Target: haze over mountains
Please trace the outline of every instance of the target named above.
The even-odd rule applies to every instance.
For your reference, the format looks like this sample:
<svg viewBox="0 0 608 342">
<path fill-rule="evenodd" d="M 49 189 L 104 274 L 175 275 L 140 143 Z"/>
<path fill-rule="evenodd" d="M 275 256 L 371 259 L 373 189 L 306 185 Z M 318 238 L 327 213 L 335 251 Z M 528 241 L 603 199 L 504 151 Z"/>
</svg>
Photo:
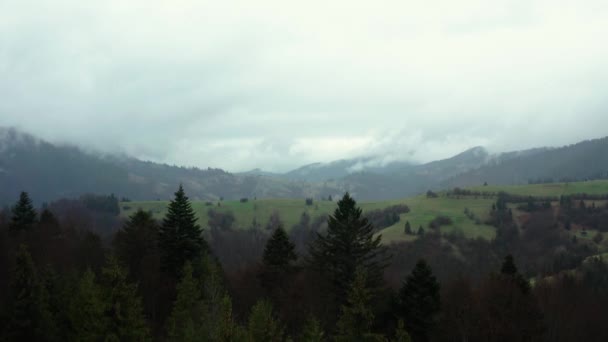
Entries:
<svg viewBox="0 0 608 342">
<path fill-rule="evenodd" d="M 86 152 L 76 147 L 54 145 L 14 129 L 0 128 L 0 204 L 11 204 L 22 190 L 29 191 L 36 202 L 49 201 L 63 197 L 76 197 L 85 193 L 114 194 L 121 197 L 140 200 L 169 199 L 179 184 L 183 182 L 191 198 L 200 200 L 237 199 L 245 197 L 272 198 L 302 198 L 306 197 L 325 198 L 349 191 L 360 200 L 376 200 L 408 197 L 432 189 L 477 185 L 487 182 L 493 184 L 522 184 L 530 182 L 604 178 L 608 176 L 608 138 L 590 140 L 559 148 L 540 148 L 492 155 L 484 147 L 474 147 L 450 158 L 421 164 L 399 161 L 383 161 L 381 156 L 339 160 L 332 162 L 307 165 L 282 174 L 265 172 L 260 169 L 242 173 L 230 173 L 220 169 L 208 169 L 188 168 L 143 161 L 127 156 L 105 155 Z"/>
</svg>

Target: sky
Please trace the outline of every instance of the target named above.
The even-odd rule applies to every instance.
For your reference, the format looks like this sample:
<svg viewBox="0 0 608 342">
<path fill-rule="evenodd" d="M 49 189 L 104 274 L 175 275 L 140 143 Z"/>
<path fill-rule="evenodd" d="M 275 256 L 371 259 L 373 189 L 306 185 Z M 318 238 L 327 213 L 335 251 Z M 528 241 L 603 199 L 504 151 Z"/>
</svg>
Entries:
<svg viewBox="0 0 608 342">
<path fill-rule="evenodd" d="M 0 0 L 0 126 L 13 126 L 52 142 L 73 144 L 101 152 L 124 153 L 138 158 L 173 164 L 243 171 L 259 167 L 271 171 L 285 171 L 305 164 L 376 154 L 383 160 L 428 161 L 445 158 L 477 145 L 496 152 L 543 146 L 558 146 L 608 135 L 608 2 L 604 0 L 566 1 L 440 0 L 418 1 L 312 1 L 101 0 L 79 1 L 55 0 Z"/>
</svg>

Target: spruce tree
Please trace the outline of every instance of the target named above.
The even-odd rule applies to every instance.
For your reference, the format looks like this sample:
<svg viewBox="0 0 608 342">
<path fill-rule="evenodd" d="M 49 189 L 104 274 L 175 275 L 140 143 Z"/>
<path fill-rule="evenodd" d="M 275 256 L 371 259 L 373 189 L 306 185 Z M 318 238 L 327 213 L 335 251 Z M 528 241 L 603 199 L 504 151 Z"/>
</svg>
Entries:
<svg viewBox="0 0 608 342">
<path fill-rule="evenodd" d="M 299 340 L 303 342 L 322 342 L 325 340 L 324 336 L 325 334 L 322 328 L 320 323 L 314 316 L 310 316 L 304 324 L 301 335 Z"/>
<path fill-rule="evenodd" d="M 142 264 L 145 258 L 157 254 L 159 229 L 158 225 L 151 213 L 139 209 L 127 219 L 122 229 L 117 232 L 114 241 L 114 245 L 116 252 L 118 258 L 128 266 L 129 272 L 135 279 L 140 279 L 139 275 L 144 272 Z"/>
<path fill-rule="evenodd" d="M 95 280 L 95 274 L 88 268 L 79 281 L 73 294 L 67 313 L 70 329 L 69 340 L 76 341 L 92 341 L 103 340 L 106 333 L 106 318 L 104 314 L 106 310 L 106 303 L 103 298 L 102 290 Z"/>
<path fill-rule="evenodd" d="M 17 231 L 30 229 L 36 222 L 37 213 L 34 208 L 27 192 L 21 192 L 20 198 L 13 208 L 12 211 L 12 215 L 10 224 L 9 229 L 13 231 Z"/>
<path fill-rule="evenodd" d="M 399 319 L 397 327 L 395 331 L 395 335 L 394 339 L 390 340 L 393 342 L 410 342 L 412 341 L 410 336 L 406 330 L 405 331 L 405 326 L 403 320 Z"/>
<path fill-rule="evenodd" d="M 167 321 L 167 335 L 169 341 L 198 341 L 200 333 L 200 321 L 203 316 L 203 309 L 200 297 L 200 289 L 198 281 L 193 276 L 193 269 L 191 264 L 188 260 L 184 266 L 182 272 L 182 278 L 177 287 L 177 297 L 174 303 L 172 311 Z"/>
<path fill-rule="evenodd" d="M 270 291 L 274 288 L 282 286 L 285 279 L 293 270 L 293 262 L 297 260 L 297 256 L 295 252 L 295 246 L 290 240 L 282 225 L 280 225 L 273 233 L 271 237 L 266 244 L 263 256 L 263 263 L 260 276 L 263 286 Z"/>
<path fill-rule="evenodd" d="M 335 339 L 337 341 L 378 341 L 383 340 L 381 336 L 371 333 L 371 329 L 374 317 L 370 304 L 373 296 L 372 292 L 367 286 L 367 278 L 365 272 L 362 268 L 357 268 L 354 280 L 350 288 L 346 304 L 342 306 L 342 313 L 337 323 L 337 327 L 338 333 Z"/>
<path fill-rule="evenodd" d="M 274 316 L 271 303 L 266 300 L 259 300 L 254 306 L 251 311 L 248 322 L 248 337 L 250 342 L 275 342 L 283 341 L 284 332 L 279 321 Z"/>
<path fill-rule="evenodd" d="M 356 269 L 361 268 L 366 274 L 368 284 L 372 290 L 381 286 L 383 279 L 383 270 L 387 265 L 388 257 L 384 254 L 385 250 L 381 246 L 381 236 L 374 237 L 374 228 L 362 214 L 362 210 L 357 206 L 355 201 L 347 192 L 337 204 L 338 208 L 328 220 L 328 228 L 326 234 L 317 234 L 316 240 L 311 244 L 309 249 L 312 265 L 333 284 L 333 295 L 337 301 L 341 305 L 346 303 L 347 292 L 353 282 Z"/>
<path fill-rule="evenodd" d="M 417 263 L 411 274 L 407 276 L 406 280 L 399 294 L 399 314 L 404 320 L 407 330 L 411 335 L 414 341 L 420 341 L 424 342 L 429 341 L 432 332 L 436 325 L 438 315 L 440 308 L 440 295 L 439 291 L 440 287 L 428 264 L 421 258 Z"/>
<path fill-rule="evenodd" d="M 523 294 L 527 294 L 530 290 L 530 284 L 521 273 L 519 273 L 517 268 L 515 264 L 513 256 L 509 254 L 505 258 L 503 264 L 501 268 L 501 274 L 503 278 L 510 281 L 514 281 L 519 287 Z"/>
<path fill-rule="evenodd" d="M 169 204 L 167 214 L 160 229 L 159 240 L 159 246 L 162 252 L 162 263 L 165 271 L 172 275 L 177 276 L 186 261 L 192 261 L 200 257 L 203 252 L 207 250 L 207 245 L 203 238 L 201 229 L 197 222 L 197 218 L 189 200 L 184 191 L 181 185 L 175 194 L 175 198 Z"/>
<path fill-rule="evenodd" d="M 5 339 L 11 341 L 50 341 L 54 340 L 56 332 L 54 319 L 49 308 L 48 295 L 41 279 L 38 274 L 31 257 L 25 245 L 21 245 L 16 257 L 16 267 L 10 283 L 10 297 L 8 305 L 9 312 L 7 325 L 4 334 Z"/>
<path fill-rule="evenodd" d="M 149 330 L 143 312 L 141 301 L 136 286 L 127 282 L 127 275 L 125 271 L 114 257 L 110 257 L 108 261 L 107 266 L 103 268 L 102 273 L 103 298 L 107 303 L 105 306 L 105 319 L 107 323 L 106 330 L 107 336 L 111 336 L 120 341 L 146 341 L 150 340 Z"/>
<path fill-rule="evenodd" d="M 406 221 L 404 229 L 404 233 L 407 235 L 412 235 L 412 231 L 411 226 L 409 221 Z"/>
</svg>

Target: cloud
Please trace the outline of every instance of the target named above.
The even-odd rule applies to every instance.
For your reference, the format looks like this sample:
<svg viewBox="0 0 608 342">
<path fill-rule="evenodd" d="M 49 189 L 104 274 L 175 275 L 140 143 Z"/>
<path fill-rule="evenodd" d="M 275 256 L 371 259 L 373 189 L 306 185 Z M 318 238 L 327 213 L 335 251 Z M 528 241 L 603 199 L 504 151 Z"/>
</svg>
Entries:
<svg viewBox="0 0 608 342">
<path fill-rule="evenodd" d="M 376 154 L 385 159 L 424 161 L 447 157 L 470 147 L 482 144 L 495 151 L 564 144 L 605 135 L 608 122 L 606 93 L 608 45 L 602 44 L 608 32 L 608 5 L 605 1 L 565 2 L 537 1 L 382 1 L 335 1 L 329 2 L 239 1 L 55 1 L 4 0 L 0 5 L 0 125 L 16 126 L 53 141 L 74 143 L 104 151 L 119 151 L 152 160 L 188 165 L 221 167 L 236 171 L 260 167 L 271 170 L 284 170 L 312 162 Z"/>
</svg>

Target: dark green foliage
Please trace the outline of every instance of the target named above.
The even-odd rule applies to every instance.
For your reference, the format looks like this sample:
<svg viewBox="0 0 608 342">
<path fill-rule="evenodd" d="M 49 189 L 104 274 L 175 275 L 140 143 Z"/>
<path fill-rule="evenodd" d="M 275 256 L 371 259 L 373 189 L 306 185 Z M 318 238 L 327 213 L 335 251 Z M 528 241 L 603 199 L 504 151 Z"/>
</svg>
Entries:
<svg viewBox="0 0 608 342">
<path fill-rule="evenodd" d="M 501 275 L 508 280 L 516 282 L 521 289 L 522 293 L 527 294 L 530 290 L 530 285 L 523 275 L 519 273 L 516 266 L 512 255 L 507 255 L 504 260 L 503 264 L 501 268 Z"/>
<path fill-rule="evenodd" d="M 381 236 L 374 237 L 374 229 L 362 215 L 361 209 L 357 206 L 355 201 L 347 192 L 337 204 L 338 206 L 333 215 L 329 217 L 327 233 L 323 235 L 318 233 L 316 240 L 310 245 L 311 264 L 333 284 L 335 298 L 339 304 L 345 304 L 347 292 L 353 282 L 356 269 L 360 267 L 367 276 L 368 285 L 373 289 L 377 288 L 383 283 L 383 271 L 387 264 L 387 258 L 381 245 Z"/>
<path fill-rule="evenodd" d="M 337 323 L 337 335 L 335 341 L 379 341 L 383 340 L 381 335 L 372 334 L 371 329 L 374 317 L 371 307 L 371 302 L 373 297 L 373 293 L 367 286 L 367 281 L 365 272 L 362 268 L 358 268 L 355 272 L 355 277 L 348 294 L 347 304 L 343 305 L 341 311 L 341 315 Z"/>
<path fill-rule="evenodd" d="M 197 341 L 200 336 L 200 320 L 203 316 L 203 310 L 202 303 L 200 299 L 200 294 L 199 283 L 193 276 L 193 269 L 191 263 L 187 261 L 184 266 L 182 272 L 182 278 L 177 287 L 177 297 L 174 303 L 172 311 L 167 321 L 167 336 L 169 341 Z"/>
<path fill-rule="evenodd" d="M 20 197 L 18 201 L 12 209 L 12 215 L 10 224 L 9 228 L 13 231 L 27 230 L 31 228 L 36 222 L 37 214 L 32 204 L 31 200 L 26 192 L 21 192 Z"/>
<path fill-rule="evenodd" d="M 6 328 L 4 332 L 4 338 L 9 341 L 41 341 L 54 340 L 56 335 L 56 330 L 54 318 L 49 308 L 48 294 L 41 278 L 38 274 L 31 257 L 25 245 L 21 245 L 16 258 L 16 266 L 10 286 L 11 297 L 8 304 L 9 311 L 8 320 Z"/>
<path fill-rule="evenodd" d="M 398 320 L 398 324 L 395 333 L 395 337 L 390 341 L 395 342 L 410 342 L 412 341 L 410 336 L 406 330 L 405 331 L 405 326 L 403 320 Z"/>
<path fill-rule="evenodd" d="M 128 283 L 126 271 L 120 266 L 115 258 L 111 257 L 108 261 L 107 265 L 102 271 L 102 292 L 105 303 L 104 308 L 104 313 L 106 338 L 110 338 L 120 341 L 145 341 L 150 340 L 149 329 L 145 320 L 142 307 L 141 300 L 138 294 L 137 287 L 133 284 Z"/>
<path fill-rule="evenodd" d="M 421 236 L 424 235 L 425 232 L 422 226 L 419 226 L 419 228 L 417 232 L 417 235 Z"/>
<path fill-rule="evenodd" d="M 264 254 L 262 260 L 263 263 L 260 277 L 264 286 L 269 289 L 281 284 L 284 279 L 293 271 L 293 263 L 297 258 L 295 251 L 295 246 L 290 240 L 281 224 L 272 234 L 264 249 Z"/>
<path fill-rule="evenodd" d="M 324 335 L 325 335 L 320 323 L 314 316 L 310 316 L 304 324 L 301 335 L 299 341 L 306 342 L 323 342 L 325 339 Z"/>
<path fill-rule="evenodd" d="M 421 259 L 417 263 L 411 274 L 407 276 L 406 280 L 399 293 L 399 313 L 404 320 L 407 330 L 411 335 L 415 341 L 429 341 L 430 336 L 435 328 L 440 308 L 440 296 L 439 291 L 440 287 L 427 262 Z"/>
<path fill-rule="evenodd" d="M 274 316 L 271 303 L 265 300 L 259 300 L 253 307 L 250 314 L 248 322 L 248 341 L 253 342 L 277 342 L 283 340 L 284 333 L 281 324 Z"/>
<path fill-rule="evenodd" d="M 140 279 L 140 273 L 145 272 L 144 265 L 145 259 L 154 256 L 157 252 L 157 248 L 159 232 L 159 228 L 151 213 L 139 210 L 129 217 L 122 229 L 117 232 L 114 241 L 114 245 L 117 256 L 128 266 L 129 272 L 136 279 Z"/>
<path fill-rule="evenodd" d="M 69 320 L 70 324 L 69 340 L 76 341 L 94 341 L 103 339 L 106 333 L 105 308 L 106 303 L 104 301 L 102 290 L 99 285 L 95 282 L 95 275 L 89 268 L 83 275 L 76 286 L 72 299 L 69 306 L 67 316 Z"/>
<path fill-rule="evenodd" d="M 404 229 L 404 233 L 407 235 L 411 235 L 413 234 L 410 223 L 408 222 L 410 221 L 406 221 Z"/>
<path fill-rule="evenodd" d="M 175 194 L 175 198 L 169 204 L 167 214 L 160 229 L 159 242 L 159 246 L 162 252 L 162 264 L 165 271 L 176 276 L 186 261 L 191 261 L 200 257 L 207 249 L 207 245 L 203 238 L 201 228 L 197 223 L 197 219 L 189 201 L 181 185 Z"/>
</svg>

